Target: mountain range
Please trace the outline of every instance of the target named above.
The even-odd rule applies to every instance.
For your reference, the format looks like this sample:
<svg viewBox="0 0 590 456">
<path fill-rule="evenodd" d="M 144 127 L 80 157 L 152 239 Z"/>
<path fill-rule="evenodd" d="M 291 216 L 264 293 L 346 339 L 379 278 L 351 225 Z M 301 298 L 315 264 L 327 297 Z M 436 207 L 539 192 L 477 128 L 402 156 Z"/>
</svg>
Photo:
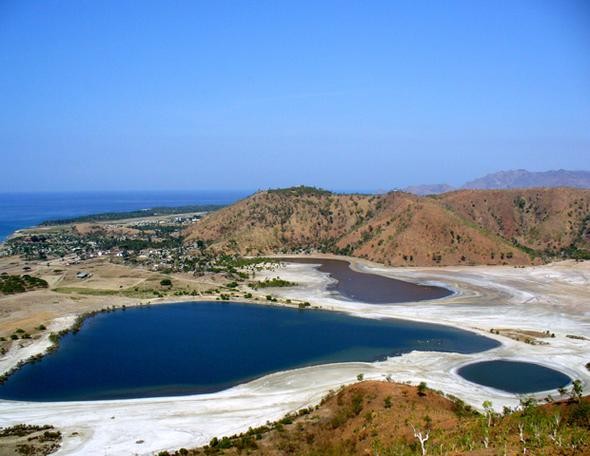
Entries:
<svg viewBox="0 0 590 456">
<path fill-rule="evenodd" d="M 517 170 L 501 171 L 484 176 L 470 181 L 458 188 L 445 184 L 439 184 L 419 185 L 407 187 L 402 190 L 418 195 L 440 194 L 459 189 L 506 189 L 529 188 L 557 188 L 561 187 L 578 188 L 590 188 L 590 171 L 584 171 L 554 170 L 539 172 L 532 172 L 522 169 Z"/>
</svg>

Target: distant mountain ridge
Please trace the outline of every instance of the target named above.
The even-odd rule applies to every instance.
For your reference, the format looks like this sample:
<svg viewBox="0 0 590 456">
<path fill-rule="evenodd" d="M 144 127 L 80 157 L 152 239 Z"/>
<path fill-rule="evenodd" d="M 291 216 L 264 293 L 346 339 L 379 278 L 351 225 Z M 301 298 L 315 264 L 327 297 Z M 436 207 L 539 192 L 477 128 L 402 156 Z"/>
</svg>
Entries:
<svg viewBox="0 0 590 456">
<path fill-rule="evenodd" d="M 403 189 L 404 192 L 410 193 L 421 196 L 440 194 L 452 191 L 457 188 L 451 186 L 447 184 L 427 184 L 423 185 L 410 186 Z"/>
<path fill-rule="evenodd" d="M 503 171 L 495 173 L 489 174 L 481 178 L 473 180 L 464 184 L 463 188 L 470 189 L 503 189 L 526 188 L 537 188 L 544 187 L 551 188 L 560 187 L 583 188 L 590 188 L 590 171 L 583 171 L 553 170 L 541 172 L 532 172 L 522 169 L 517 170 Z"/>
<path fill-rule="evenodd" d="M 524 169 L 517 169 L 497 172 L 472 180 L 464 184 L 460 189 L 480 189 L 484 190 L 503 189 L 550 188 L 568 187 L 569 188 L 590 188 L 590 171 L 575 171 L 562 169 L 537 172 L 531 172 Z M 439 194 L 459 189 L 446 184 L 432 184 L 430 185 L 421 185 L 406 187 L 404 191 L 422 196 L 432 194 Z"/>
</svg>

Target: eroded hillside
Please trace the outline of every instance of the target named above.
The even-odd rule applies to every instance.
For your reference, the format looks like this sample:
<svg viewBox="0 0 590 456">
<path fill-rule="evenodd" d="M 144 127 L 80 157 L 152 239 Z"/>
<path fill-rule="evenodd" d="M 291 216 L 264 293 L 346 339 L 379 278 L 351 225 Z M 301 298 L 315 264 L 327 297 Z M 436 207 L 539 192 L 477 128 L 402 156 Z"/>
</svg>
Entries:
<svg viewBox="0 0 590 456">
<path fill-rule="evenodd" d="M 487 190 L 468 190 L 448 193 L 437 197 L 451 210 L 488 231 L 496 233 L 509 240 L 538 251 L 555 254 L 568 249 L 578 249 L 587 250 L 590 246 L 590 190 L 560 189 Z"/>
<path fill-rule="evenodd" d="M 304 187 L 259 192 L 233 205 L 210 214 L 185 230 L 187 243 L 203 240 L 214 250 L 253 255 L 260 254 L 314 251 L 344 254 L 376 261 L 384 264 L 414 266 L 472 264 L 529 264 L 541 261 L 540 256 L 546 252 L 568 254 L 589 248 L 588 227 L 590 219 L 590 190 L 557 189 L 539 190 L 473 191 L 469 190 L 454 192 L 436 197 L 421 197 L 401 192 L 393 192 L 383 195 L 345 195 Z"/>
</svg>

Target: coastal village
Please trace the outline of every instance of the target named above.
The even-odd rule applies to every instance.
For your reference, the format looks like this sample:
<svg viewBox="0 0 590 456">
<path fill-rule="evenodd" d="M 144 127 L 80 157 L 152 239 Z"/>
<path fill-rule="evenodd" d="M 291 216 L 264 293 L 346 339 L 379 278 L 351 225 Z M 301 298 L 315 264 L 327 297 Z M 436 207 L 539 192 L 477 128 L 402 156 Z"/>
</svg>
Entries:
<svg viewBox="0 0 590 456">
<path fill-rule="evenodd" d="M 127 221 L 94 223 L 74 223 L 21 230 L 0 246 L 0 256 L 19 256 L 26 261 L 57 261 L 64 265 L 82 265 L 89 260 L 104 258 L 115 263 L 135 266 L 139 265 L 151 271 L 172 272 L 202 271 L 211 265 L 209 258 L 203 258 L 204 245 L 194 242 L 194 249 L 183 245 L 181 234 L 183 229 L 203 216 L 202 213 L 172 215 Z M 82 272 L 79 278 L 86 278 Z"/>
</svg>

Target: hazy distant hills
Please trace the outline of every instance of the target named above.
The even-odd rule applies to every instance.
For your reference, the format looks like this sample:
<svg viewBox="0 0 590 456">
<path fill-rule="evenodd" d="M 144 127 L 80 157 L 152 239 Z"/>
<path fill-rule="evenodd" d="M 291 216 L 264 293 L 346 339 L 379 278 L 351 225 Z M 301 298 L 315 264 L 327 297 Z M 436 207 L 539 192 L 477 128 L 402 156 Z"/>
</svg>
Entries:
<svg viewBox="0 0 590 456">
<path fill-rule="evenodd" d="M 502 171 L 487 175 L 481 178 L 473 180 L 465 184 L 462 188 L 473 189 L 506 189 L 523 188 L 546 187 L 552 188 L 557 187 L 590 188 L 590 171 L 579 171 L 557 170 L 541 172 L 530 172 L 523 169 L 518 170 Z"/>
<path fill-rule="evenodd" d="M 501 189 L 534 188 L 555 188 L 559 187 L 582 188 L 590 188 L 590 171 L 585 171 L 553 170 L 541 172 L 531 172 L 523 169 L 496 172 L 468 182 L 458 188 L 465 189 Z M 404 191 L 420 195 L 439 194 L 458 189 L 446 184 L 434 184 L 432 185 L 418 185 L 405 188 Z"/>
<path fill-rule="evenodd" d="M 323 252 L 349 255 L 391 265 L 416 266 L 478 264 L 532 264 L 547 258 L 590 258 L 590 190 L 565 188 L 496 190 L 461 190 L 430 197 L 422 197 L 403 192 L 392 192 L 382 195 L 338 194 L 307 187 L 262 191 L 232 205 L 209 214 L 187 228 L 184 234 L 187 244 L 203 239 L 213 250 L 250 255 L 297 252 Z"/>
<path fill-rule="evenodd" d="M 430 195 L 445 193 L 456 189 L 448 184 L 432 184 L 430 185 L 424 185 L 410 186 L 403 189 L 404 192 L 406 192 L 421 196 Z"/>
</svg>

